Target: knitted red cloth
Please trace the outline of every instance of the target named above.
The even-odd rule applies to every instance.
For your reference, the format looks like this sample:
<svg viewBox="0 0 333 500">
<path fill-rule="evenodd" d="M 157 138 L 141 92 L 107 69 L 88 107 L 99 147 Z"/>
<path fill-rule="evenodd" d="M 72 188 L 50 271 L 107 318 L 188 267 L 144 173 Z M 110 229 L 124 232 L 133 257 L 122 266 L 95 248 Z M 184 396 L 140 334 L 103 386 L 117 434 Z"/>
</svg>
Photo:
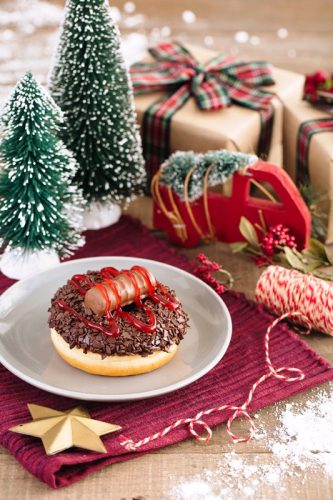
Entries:
<svg viewBox="0 0 333 500">
<path fill-rule="evenodd" d="M 233 333 L 231 343 L 226 354 L 220 363 L 204 377 L 192 384 L 169 395 L 135 402 L 121 403 L 84 403 L 93 418 L 122 425 L 122 434 L 131 439 L 137 440 L 155 433 L 179 418 L 195 416 L 198 412 L 224 403 L 238 405 L 244 402 L 252 385 L 266 370 L 264 362 L 264 335 L 272 317 L 260 307 L 240 294 L 227 292 L 223 296 L 231 315 L 233 323 Z M 39 439 L 10 432 L 7 428 L 31 420 L 26 404 L 30 402 L 65 411 L 82 402 L 50 394 L 25 383 L 0 366 L 0 443 L 30 472 L 53 488 L 66 486 L 107 465 L 137 457 L 143 454 L 183 440 L 190 436 L 188 428 L 180 427 L 162 438 L 148 444 L 136 452 L 127 452 L 116 433 L 102 437 L 107 450 L 107 454 L 100 454 L 74 448 L 53 456 L 47 456 Z M 279 325 L 272 331 L 271 344 L 271 357 L 275 366 L 293 366 L 301 369 L 306 375 L 303 381 L 287 383 L 272 377 L 259 387 L 249 408 L 251 412 L 282 399 L 333 378 L 333 371 L 327 362 L 313 351 L 295 334 L 284 325 Z M 149 258 L 177 266 L 191 272 L 193 266 L 186 258 L 152 235 L 139 222 L 125 216 L 114 227 L 87 233 L 87 245 L 76 254 L 75 258 L 106 255 L 122 255 Z M 231 412 L 219 412 L 203 418 L 211 427 L 228 420 Z M 0 290 L 4 291 L 13 281 L 0 275 Z"/>
</svg>

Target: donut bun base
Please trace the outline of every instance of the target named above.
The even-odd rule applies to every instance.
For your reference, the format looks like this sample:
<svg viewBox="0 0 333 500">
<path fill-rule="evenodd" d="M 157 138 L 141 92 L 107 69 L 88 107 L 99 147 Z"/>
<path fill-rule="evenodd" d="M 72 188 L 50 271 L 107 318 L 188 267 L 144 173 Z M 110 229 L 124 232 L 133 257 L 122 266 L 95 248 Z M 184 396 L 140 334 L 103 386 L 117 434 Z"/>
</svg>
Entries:
<svg viewBox="0 0 333 500">
<path fill-rule="evenodd" d="M 100 354 L 88 351 L 85 355 L 82 349 L 75 347 L 71 349 L 69 345 L 55 329 L 51 328 L 51 339 L 56 350 L 63 359 L 72 366 L 91 374 L 107 376 L 125 376 L 143 374 L 154 370 L 164 365 L 170 361 L 176 353 L 178 346 L 175 344 L 172 345 L 169 352 L 159 350 L 145 357 L 137 354 L 133 355 L 111 355 L 102 359 Z"/>
</svg>

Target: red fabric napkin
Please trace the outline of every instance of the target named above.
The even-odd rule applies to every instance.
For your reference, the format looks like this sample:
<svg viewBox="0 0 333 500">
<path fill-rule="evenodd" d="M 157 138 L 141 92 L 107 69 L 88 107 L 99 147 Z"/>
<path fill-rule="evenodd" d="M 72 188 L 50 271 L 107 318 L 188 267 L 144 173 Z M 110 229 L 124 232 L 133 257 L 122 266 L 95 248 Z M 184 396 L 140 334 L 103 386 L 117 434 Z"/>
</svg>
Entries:
<svg viewBox="0 0 333 500">
<path fill-rule="evenodd" d="M 195 416 L 199 411 L 227 403 L 238 405 L 244 402 L 253 383 L 267 371 L 264 360 L 264 335 L 272 317 L 260 307 L 240 294 L 227 292 L 223 296 L 231 314 L 233 325 L 232 341 L 226 354 L 220 363 L 204 377 L 187 387 L 168 395 L 142 401 L 122 403 L 84 403 L 93 418 L 122 425 L 122 434 L 131 439 L 138 440 L 158 431 L 179 418 Z M 74 448 L 53 456 L 47 456 L 39 439 L 10 432 L 7 428 L 31 420 L 26 404 L 30 402 L 66 411 L 81 402 L 53 395 L 33 387 L 22 381 L 0 366 L 0 443 L 30 472 L 53 488 L 57 488 L 68 485 L 109 464 L 131 459 L 148 452 L 190 438 L 188 428 L 180 427 L 159 440 L 151 442 L 136 452 L 128 452 L 120 443 L 119 436 L 115 433 L 102 437 L 107 450 L 107 454 L 100 454 Z M 301 339 L 284 325 L 279 325 L 273 330 L 271 340 L 271 358 L 275 367 L 290 366 L 301 368 L 306 375 L 304 381 L 287 383 L 272 377 L 259 387 L 249 408 L 251 412 L 282 399 L 333 378 L 333 370 L 326 361 L 309 348 Z M 76 254 L 75 258 L 105 255 L 123 255 L 150 258 L 174 265 L 191 272 L 194 267 L 187 259 L 148 232 L 139 222 L 124 216 L 118 224 L 110 228 L 87 233 L 87 245 Z M 204 419 L 211 427 L 226 421 L 231 416 L 229 412 L 211 414 Z M 0 291 L 4 290 L 13 282 L 0 275 Z"/>
</svg>

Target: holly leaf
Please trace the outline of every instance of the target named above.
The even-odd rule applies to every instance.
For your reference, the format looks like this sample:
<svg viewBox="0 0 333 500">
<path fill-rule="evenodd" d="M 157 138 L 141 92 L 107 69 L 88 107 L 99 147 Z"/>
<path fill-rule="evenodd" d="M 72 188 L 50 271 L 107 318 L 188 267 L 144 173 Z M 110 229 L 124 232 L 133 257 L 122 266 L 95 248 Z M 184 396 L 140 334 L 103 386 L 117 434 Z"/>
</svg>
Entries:
<svg viewBox="0 0 333 500">
<path fill-rule="evenodd" d="M 322 267 L 323 263 L 321 261 L 313 259 L 314 260 L 307 261 L 309 262 L 305 265 L 304 272 L 307 273 L 313 273 L 313 271 L 321 267 Z"/>
<path fill-rule="evenodd" d="M 300 271 L 305 272 L 306 266 L 306 265 L 300 256 L 302 255 L 298 252 L 288 247 L 284 247 L 284 251 L 286 259 L 288 263 L 292 268 Z"/>
<path fill-rule="evenodd" d="M 304 251 L 305 254 L 310 254 L 317 259 L 322 261 L 323 262 L 328 262 L 328 258 L 327 254 L 326 249 L 323 243 L 316 239 L 312 238 L 310 240 L 309 248 Z"/>
<path fill-rule="evenodd" d="M 317 270 L 313 272 L 313 275 L 321 279 L 328 281 L 333 281 L 333 276 L 327 273 L 325 273 L 319 270 Z"/>
<path fill-rule="evenodd" d="M 239 228 L 240 232 L 247 242 L 254 246 L 258 248 L 259 246 L 259 240 L 255 228 L 252 224 L 246 217 L 242 216 L 240 220 L 240 223 Z"/>
<path fill-rule="evenodd" d="M 333 255 L 331 247 L 327 248 L 325 247 L 327 259 L 330 265 L 333 265 Z"/>
<path fill-rule="evenodd" d="M 233 242 L 235 243 L 231 243 L 230 245 L 232 252 L 233 253 L 237 253 L 243 251 L 248 245 L 248 243 L 246 242 Z"/>
</svg>

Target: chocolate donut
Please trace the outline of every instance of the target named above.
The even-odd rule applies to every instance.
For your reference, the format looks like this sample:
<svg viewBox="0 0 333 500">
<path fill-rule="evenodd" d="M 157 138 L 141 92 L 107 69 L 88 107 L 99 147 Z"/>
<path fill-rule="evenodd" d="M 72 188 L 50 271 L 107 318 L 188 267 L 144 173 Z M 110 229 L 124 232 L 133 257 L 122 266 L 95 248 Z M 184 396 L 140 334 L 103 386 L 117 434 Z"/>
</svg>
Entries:
<svg viewBox="0 0 333 500">
<path fill-rule="evenodd" d="M 130 271 L 119 272 L 113 268 L 105 268 L 100 271 L 89 271 L 84 275 L 75 275 L 57 291 L 51 302 L 49 321 L 52 342 L 60 356 L 71 365 L 90 373 L 111 376 L 121 376 L 132 375 L 151 371 L 167 363 L 175 354 L 179 343 L 187 332 L 189 327 L 189 319 L 174 291 L 158 282 L 147 269 L 135 266 Z"/>
</svg>

